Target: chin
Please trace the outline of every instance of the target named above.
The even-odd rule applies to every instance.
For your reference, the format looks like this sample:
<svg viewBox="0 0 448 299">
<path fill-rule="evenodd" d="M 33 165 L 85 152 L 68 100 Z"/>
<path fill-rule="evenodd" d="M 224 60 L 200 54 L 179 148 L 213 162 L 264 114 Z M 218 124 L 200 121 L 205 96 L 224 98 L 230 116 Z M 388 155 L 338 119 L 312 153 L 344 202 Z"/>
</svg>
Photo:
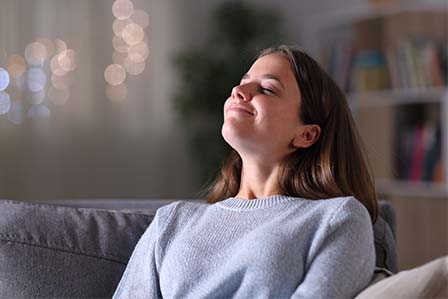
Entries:
<svg viewBox="0 0 448 299">
<path fill-rule="evenodd" d="M 256 143 L 254 139 L 255 135 L 254 132 L 248 130 L 237 126 L 231 125 L 225 123 L 222 127 L 221 132 L 223 139 L 235 150 L 240 154 L 240 150 L 248 149 L 253 147 Z"/>
<path fill-rule="evenodd" d="M 221 132 L 223 138 L 230 146 L 236 150 L 237 150 L 238 146 L 239 144 L 240 146 L 241 141 L 245 139 L 245 135 L 246 135 L 247 138 L 247 134 L 244 134 L 243 133 L 241 128 L 237 128 L 235 125 L 231 125 L 228 123 L 224 123 L 222 127 Z"/>
</svg>

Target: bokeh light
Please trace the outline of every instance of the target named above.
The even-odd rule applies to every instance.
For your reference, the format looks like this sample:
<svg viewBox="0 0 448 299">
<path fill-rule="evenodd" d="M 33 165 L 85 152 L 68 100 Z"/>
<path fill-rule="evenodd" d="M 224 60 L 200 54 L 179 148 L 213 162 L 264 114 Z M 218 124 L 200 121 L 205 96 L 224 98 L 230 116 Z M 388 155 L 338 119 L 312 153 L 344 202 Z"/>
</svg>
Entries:
<svg viewBox="0 0 448 299">
<path fill-rule="evenodd" d="M 30 92 L 28 96 L 28 99 L 31 104 L 39 104 L 43 102 L 45 98 L 46 94 L 45 95 L 45 90 L 40 90 L 42 91 L 34 92 Z"/>
<path fill-rule="evenodd" d="M 128 0 L 117 0 L 113 3 L 112 8 L 113 15 L 117 18 L 117 19 L 122 20 L 129 18 L 133 13 L 134 11 L 134 7 L 132 2 Z"/>
<path fill-rule="evenodd" d="M 129 45 L 120 37 L 115 35 L 113 38 L 112 43 L 115 50 L 122 53 L 127 53 L 129 48 Z"/>
<path fill-rule="evenodd" d="M 10 88 L 13 86 L 19 89 L 21 89 L 25 88 L 26 78 L 25 79 L 26 75 L 24 73 L 22 76 L 15 78 L 11 78 L 9 89 Z"/>
<path fill-rule="evenodd" d="M 7 69 L 9 74 L 11 78 L 17 78 L 23 75 L 26 69 L 26 63 L 23 57 L 19 55 L 15 54 L 12 55 L 7 58 Z"/>
<path fill-rule="evenodd" d="M 70 88 L 73 82 L 72 77 L 68 74 L 61 76 L 57 76 L 59 75 L 52 74 L 51 77 L 51 82 L 53 86 L 57 89 L 66 89 Z"/>
<path fill-rule="evenodd" d="M 149 55 L 149 50 L 147 44 L 147 37 L 144 30 L 149 24 L 149 17 L 147 13 L 140 9 L 135 9 L 133 3 L 129 0 L 116 0 L 112 6 L 113 14 L 116 18 L 113 23 L 112 27 L 114 34 L 112 42 L 114 50 L 112 56 L 113 63 L 107 67 L 104 73 L 105 79 L 108 84 L 106 88 L 106 95 L 112 101 L 118 102 L 124 100 L 127 96 L 127 89 L 125 82 L 127 74 L 134 75 L 142 74 L 146 66 L 146 61 Z"/>
<path fill-rule="evenodd" d="M 141 10 L 134 10 L 134 11 L 131 17 L 130 18 L 132 21 L 133 22 L 138 25 L 142 28 L 144 29 L 145 28 L 149 25 L 149 17 L 147 13 L 145 11 Z"/>
<path fill-rule="evenodd" d="M 112 60 L 114 64 L 118 64 L 122 65 L 124 64 L 124 60 L 127 58 L 128 54 L 127 53 L 117 52 L 119 51 L 114 51 L 112 56 Z"/>
<path fill-rule="evenodd" d="M 40 104 L 36 105 L 31 105 L 31 106 L 28 111 L 28 117 L 34 119 L 48 119 L 50 116 L 50 111 L 48 107 L 47 107 L 43 104 Z"/>
<path fill-rule="evenodd" d="M 48 89 L 47 96 L 48 98 L 53 104 L 58 105 L 62 105 L 66 103 L 69 97 L 69 93 L 68 90 L 64 89 L 56 89 L 56 88 L 52 86 Z"/>
<path fill-rule="evenodd" d="M 23 89 L 12 84 L 11 84 L 8 89 L 8 94 L 10 95 L 11 99 L 18 100 L 22 100 L 23 98 Z"/>
<path fill-rule="evenodd" d="M 130 57 L 126 58 L 123 65 L 127 73 L 133 75 L 138 75 L 142 73 L 144 71 L 145 67 L 145 62 L 134 62 L 129 59 L 129 58 Z"/>
<path fill-rule="evenodd" d="M 42 43 L 38 42 L 32 42 L 26 47 L 25 52 L 25 58 L 28 63 L 29 64 L 33 66 L 41 66 L 47 58 L 47 52 L 45 47 Z"/>
<path fill-rule="evenodd" d="M 49 39 L 45 38 L 40 38 L 35 41 L 41 44 L 45 47 L 47 56 L 45 57 L 48 59 L 54 55 L 55 53 L 55 43 Z"/>
<path fill-rule="evenodd" d="M 65 50 L 67 50 L 67 46 L 65 42 L 64 41 L 60 39 L 56 39 L 54 42 L 55 46 L 55 54 L 58 54 L 64 51 Z"/>
<path fill-rule="evenodd" d="M 46 74 L 43 69 L 35 67 L 28 69 L 27 74 L 27 81 L 29 90 L 33 92 L 37 92 L 40 91 L 45 88 L 46 82 L 47 82 L 47 78 Z"/>
<path fill-rule="evenodd" d="M 2 115 L 8 113 L 11 107 L 11 100 L 9 94 L 3 91 L 0 91 L 0 115 Z"/>
<path fill-rule="evenodd" d="M 144 35 L 145 35 L 143 29 L 139 25 L 132 23 L 130 23 L 123 28 L 121 35 L 122 39 L 130 46 L 135 45 L 143 41 Z"/>
<path fill-rule="evenodd" d="M 58 57 L 57 55 L 53 57 L 50 62 L 50 69 L 52 73 L 56 75 L 61 76 L 65 75 L 67 72 L 63 69 L 62 68 L 59 63 Z"/>
<path fill-rule="evenodd" d="M 9 121 L 13 123 L 18 125 L 22 123 L 23 121 L 23 106 L 22 102 L 15 100 L 14 99 L 11 103 L 11 104 L 8 114 L 7 112 L 7 117 Z"/>
<path fill-rule="evenodd" d="M 127 87 L 125 83 L 123 83 L 116 86 L 107 85 L 106 90 L 106 95 L 108 98 L 110 100 L 114 102 L 120 102 L 126 99 L 127 95 Z"/>
<path fill-rule="evenodd" d="M 8 73 L 5 69 L 0 67 L 0 91 L 1 91 L 5 90 L 8 86 L 10 82 L 10 78 Z"/>
<path fill-rule="evenodd" d="M 147 45 L 143 42 L 141 42 L 129 48 L 128 55 L 129 59 L 133 62 L 142 62 L 146 60 L 149 54 L 149 50 Z"/>
<path fill-rule="evenodd" d="M 16 54 L 8 56 L 4 48 L 0 48 L 0 115 L 5 115 L 10 122 L 18 125 L 24 122 L 27 115 L 33 119 L 46 119 L 50 117 L 51 112 L 49 107 L 50 103 L 56 105 L 64 105 L 70 97 L 70 88 L 73 83 L 72 71 L 76 70 L 78 63 L 78 52 L 68 48 L 66 43 L 60 39 L 53 40 L 42 37 L 30 43 L 25 47 L 24 56 Z M 115 84 L 119 84 L 119 80 L 123 81 L 126 76 L 126 72 L 122 66 L 121 70 L 113 67 L 108 75 Z M 127 52 L 124 52 L 122 61 L 127 57 Z M 121 40 L 122 44 L 129 48 L 125 41 Z M 132 21 L 128 19 L 126 24 Z"/>
<path fill-rule="evenodd" d="M 130 23 L 130 20 L 128 19 L 123 20 L 117 19 L 113 22 L 113 24 L 112 26 L 114 34 L 118 36 L 121 36 L 122 30 L 123 32 L 124 27 Z"/>
<path fill-rule="evenodd" d="M 104 74 L 105 78 L 105 79 L 110 85 L 115 86 L 119 85 L 119 84 L 123 83 L 126 78 L 126 72 L 122 66 L 118 64 L 110 64 L 106 69 Z"/>
<path fill-rule="evenodd" d="M 67 49 L 58 54 L 57 57 L 58 63 L 61 69 L 67 72 L 75 70 L 76 68 L 77 55 L 75 51 L 71 49 Z"/>
</svg>

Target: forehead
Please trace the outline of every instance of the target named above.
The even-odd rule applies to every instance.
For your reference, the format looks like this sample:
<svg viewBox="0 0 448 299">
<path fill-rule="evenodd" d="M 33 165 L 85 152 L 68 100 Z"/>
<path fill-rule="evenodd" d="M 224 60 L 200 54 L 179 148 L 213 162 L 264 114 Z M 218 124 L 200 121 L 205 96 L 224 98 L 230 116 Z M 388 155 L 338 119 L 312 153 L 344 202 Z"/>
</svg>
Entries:
<svg viewBox="0 0 448 299">
<path fill-rule="evenodd" d="M 262 57 L 256 60 L 247 73 L 251 76 L 261 76 L 267 74 L 273 75 L 278 78 L 284 83 L 290 81 L 293 83 L 295 82 L 295 78 L 293 73 L 289 62 L 287 58 L 281 55 L 277 54 L 271 54 Z"/>
</svg>

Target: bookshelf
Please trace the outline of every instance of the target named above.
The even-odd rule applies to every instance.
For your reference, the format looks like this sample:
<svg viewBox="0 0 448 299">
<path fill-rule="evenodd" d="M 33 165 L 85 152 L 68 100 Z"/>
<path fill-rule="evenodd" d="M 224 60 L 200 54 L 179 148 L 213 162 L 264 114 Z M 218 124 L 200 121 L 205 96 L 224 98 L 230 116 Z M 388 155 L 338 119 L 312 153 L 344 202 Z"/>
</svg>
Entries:
<svg viewBox="0 0 448 299">
<path fill-rule="evenodd" d="M 310 21 L 314 26 L 305 29 L 305 38 L 310 41 L 309 48 L 320 60 L 322 64 L 348 95 L 348 100 L 362 138 L 366 146 L 375 176 L 377 191 L 381 197 L 386 198 L 396 196 L 400 197 L 448 199 L 448 3 L 444 0 L 390 1 L 364 1 L 352 6 L 311 17 Z"/>
<path fill-rule="evenodd" d="M 371 167 L 374 173 L 378 197 L 387 200 L 394 206 L 397 223 L 397 245 L 400 270 L 410 269 L 444 255 L 448 252 L 448 36 L 448 0 L 364 0 L 313 16 L 305 18 L 301 35 L 308 51 L 315 56 L 345 91 L 360 134 L 368 153 Z"/>
</svg>

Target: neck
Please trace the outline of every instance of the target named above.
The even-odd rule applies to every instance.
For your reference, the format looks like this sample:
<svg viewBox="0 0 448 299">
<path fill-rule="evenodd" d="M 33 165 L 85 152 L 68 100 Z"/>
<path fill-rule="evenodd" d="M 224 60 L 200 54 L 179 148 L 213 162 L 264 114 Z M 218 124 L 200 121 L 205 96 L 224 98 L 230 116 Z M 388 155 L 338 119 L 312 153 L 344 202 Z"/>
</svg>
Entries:
<svg viewBox="0 0 448 299">
<path fill-rule="evenodd" d="M 278 163 L 267 164 L 265 163 L 258 163 L 257 161 L 243 160 L 243 164 L 239 191 L 235 197 L 243 199 L 253 199 L 266 197 L 274 195 L 281 195 L 283 193 L 278 182 L 278 175 L 279 167 Z"/>
</svg>

